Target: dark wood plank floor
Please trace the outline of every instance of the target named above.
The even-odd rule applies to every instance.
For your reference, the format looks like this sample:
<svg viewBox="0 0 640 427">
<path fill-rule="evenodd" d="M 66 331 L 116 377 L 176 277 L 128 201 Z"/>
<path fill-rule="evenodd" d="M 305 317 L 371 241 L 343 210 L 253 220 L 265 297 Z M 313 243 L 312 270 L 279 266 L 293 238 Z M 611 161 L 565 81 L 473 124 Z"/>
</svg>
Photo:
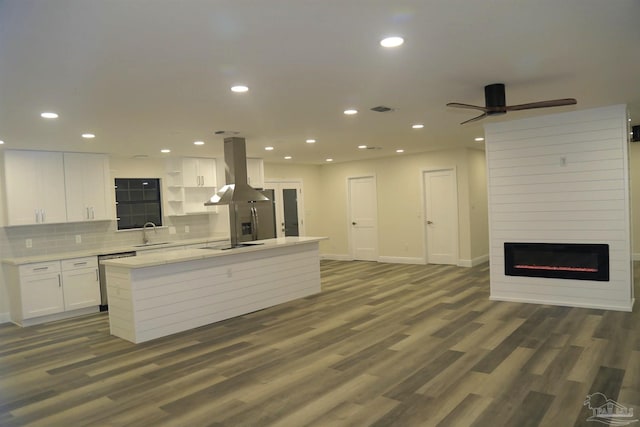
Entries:
<svg viewBox="0 0 640 427">
<path fill-rule="evenodd" d="M 321 294 L 184 333 L 137 345 L 109 336 L 107 315 L 102 314 L 26 328 L 0 324 L 0 426 L 11 426 L 491 426 L 554 426 L 594 425 L 585 419 L 592 414 L 583 404 L 588 393 L 601 392 L 640 413 L 640 310 L 631 313 L 488 301 L 488 265 L 470 268 L 327 261 L 322 262 L 323 290 Z"/>
</svg>

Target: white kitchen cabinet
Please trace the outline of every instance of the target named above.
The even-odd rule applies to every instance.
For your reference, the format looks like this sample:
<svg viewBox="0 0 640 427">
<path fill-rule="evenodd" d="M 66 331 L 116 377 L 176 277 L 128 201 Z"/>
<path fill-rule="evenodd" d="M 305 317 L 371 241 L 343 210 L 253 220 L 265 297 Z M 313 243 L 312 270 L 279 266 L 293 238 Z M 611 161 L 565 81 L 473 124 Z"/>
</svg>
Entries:
<svg viewBox="0 0 640 427">
<path fill-rule="evenodd" d="M 66 311 L 95 306 L 100 306 L 100 292 L 98 266 L 97 259 L 95 256 L 65 260 L 61 261 L 62 273 L 62 286 L 64 298 L 64 308 Z"/>
<path fill-rule="evenodd" d="M 182 161 L 183 187 L 216 187 L 216 164 L 215 159 L 205 158 L 183 158 Z"/>
<path fill-rule="evenodd" d="M 104 154 L 78 153 L 64 153 L 64 165 L 67 221 L 71 222 L 80 221 L 107 220 L 112 219 L 111 199 L 109 189 L 109 169 L 108 156 Z"/>
<path fill-rule="evenodd" d="M 264 188 L 264 176 L 263 159 L 253 158 L 247 158 L 247 181 L 249 185 L 255 188 L 260 189 Z"/>
<path fill-rule="evenodd" d="M 27 151 L 18 150 L 5 150 L 5 183 L 7 214 L 7 225 L 22 225 L 66 222 L 65 187 L 63 160 L 63 154 L 59 152 Z"/>
<path fill-rule="evenodd" d="M 62 280 L 60 270 L 60 263 L 57 261 L 22 265 L 19 268 L 19 287 L 21 319 L 27 319 L 57 313 L 64 311 L 64 304 L 62 288 Z"/>
<path fill-rule="evenodd" d="M 204 206 L 204 202 L 217 192 L 216 179 L 216 160 L 209 158 L 179 158 L 169 160 L 167 164 L 167 170 L 165 192 L 165 214 L 169 216 L 209 213 L 217 213 L 217 206 Z"/>
<path fill-rule="evenodd" d="M 100 298 L 97 257 L 92 256 L 58 261 L 51 261 L 19 265 L 4 265 L 5 277 L 10 297 L 11 317 L 12 322 L 22 326 L 26 326 L 95 312 L 99 312 Z"/>
</svg>

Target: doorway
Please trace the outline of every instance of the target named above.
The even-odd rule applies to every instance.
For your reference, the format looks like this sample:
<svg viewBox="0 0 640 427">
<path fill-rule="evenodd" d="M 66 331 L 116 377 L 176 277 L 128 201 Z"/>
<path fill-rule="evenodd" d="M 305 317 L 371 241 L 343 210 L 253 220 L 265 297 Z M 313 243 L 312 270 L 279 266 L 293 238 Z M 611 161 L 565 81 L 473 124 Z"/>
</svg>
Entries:
<svg viewBox="0 0 640 427">
<path fill-rule="evenodd" d="M 275 209 L 276 231 L 276 237 L 295 236 L 305 236 L 304 217 L 304 204 L 302 186 L 302 181 L 298 180 L 276 181 L 272 180 L 265 183 L 266 189 L 273 191 L 273 201 Z"/>
<path fill-rule="evenodd" d="M 454 168 L 446 169 L 431 170 L 423 172 L 424 225 L 426 245 L 426 261 L 430 264 L 449 264 L 458 265 L 458 215 L 456 171 Z"/>
<path fill-rule="evenodd" d="M 349 238 L 351 257 L 355 260 L 360 260 L 377 261 L 378 254 L 377 241 L 377 209 L 376 182 L 374 176 L 365 176 L 367 177 L 348 178 L 349 218 Z"/>
</svg>

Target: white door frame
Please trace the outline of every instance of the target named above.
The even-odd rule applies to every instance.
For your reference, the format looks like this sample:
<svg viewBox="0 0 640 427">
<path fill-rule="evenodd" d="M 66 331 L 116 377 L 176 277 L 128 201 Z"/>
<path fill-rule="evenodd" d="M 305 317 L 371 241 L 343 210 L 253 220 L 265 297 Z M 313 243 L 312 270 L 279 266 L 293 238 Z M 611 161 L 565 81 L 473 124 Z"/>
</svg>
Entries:
<svg viewBox="0 0 640 427">
<path fill-rule="evenodd" d="M 292 179 L 276 178 L 274 179 L 265 179 L 264 186 L 265 189 L 273 189 L 277 192 L 288 184 L 292 184 L 300 188 L 300 193 L 298 199 L 298 226 L 299 236 L 306 236 L 304 204 L 303 179 Z M 278 235 L 278 230 L 280 230 L 281 224 L 277 222 L 276 227 L 276 235 Z M 279 222 L 278 212 L 274 212 L 275 218 Z M 283 216 L 284 212 L 282 212 Z"/>
<path fill-rule="evenodd" d="M 454 227 L 455 239 L 454 254 L 457 261 L 457 265 L 460 265 L 459 252 L 459 216 L 458 195 L 457 172 L 456 166 L 446 166 L 444 167 L 433 167 L 422 169 L 420 173 L 421 202 L 422 204 L 422 228 L 424 259 L 424 263 L 428 264 L 429 257 L 427 239 L 427 222 L 426 201 L 425 194 L 426 190 L 424 182 L 426 174 L 431 172 L 446 171 L 452 171 L 453 175 L 453 182 L 455 197 L 453 198 L 454 204 L 454 211 L 455 229 Z"/>
<path fill-rule="evenodd" d="M 351 214 L 351 200 L 350 183 L 352 179 L 372 178 L 374 183 L 374 193 L 375 205 L 376 207 L 373 213 L 374 228 L 376 234 L 375 239 L 376 243 L 375 252 L 376 253 L 375 258 L 378 259 L 379 255 L 379 240 L 378 225 L 377 218 L 378 220 L 377 197 L 377 179 L 375 174 L 369 174 L 365 175 L 346 176 L 346 180 L 347 210 L 345 217 L 347 218 L 346 225 L 348 240 L 348 246 L 349 256 L 351 260 L 355 259 L 352 239 Z"/>
</svg>

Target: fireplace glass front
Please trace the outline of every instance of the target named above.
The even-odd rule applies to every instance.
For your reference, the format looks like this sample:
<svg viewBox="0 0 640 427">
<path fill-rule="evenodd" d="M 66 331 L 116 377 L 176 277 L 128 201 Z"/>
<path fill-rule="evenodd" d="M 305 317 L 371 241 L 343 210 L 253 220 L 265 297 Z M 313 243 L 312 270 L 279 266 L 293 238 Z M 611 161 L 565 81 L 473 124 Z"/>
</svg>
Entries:
<svg viewBox="0 0 640 427">
<path fill-rule="evenodd" d="M 505 275 L 570 279 L 601 281 L 609 281 L 609 245 L 605 244 L 520 243 L 504 242 Z"/>
</svg>

